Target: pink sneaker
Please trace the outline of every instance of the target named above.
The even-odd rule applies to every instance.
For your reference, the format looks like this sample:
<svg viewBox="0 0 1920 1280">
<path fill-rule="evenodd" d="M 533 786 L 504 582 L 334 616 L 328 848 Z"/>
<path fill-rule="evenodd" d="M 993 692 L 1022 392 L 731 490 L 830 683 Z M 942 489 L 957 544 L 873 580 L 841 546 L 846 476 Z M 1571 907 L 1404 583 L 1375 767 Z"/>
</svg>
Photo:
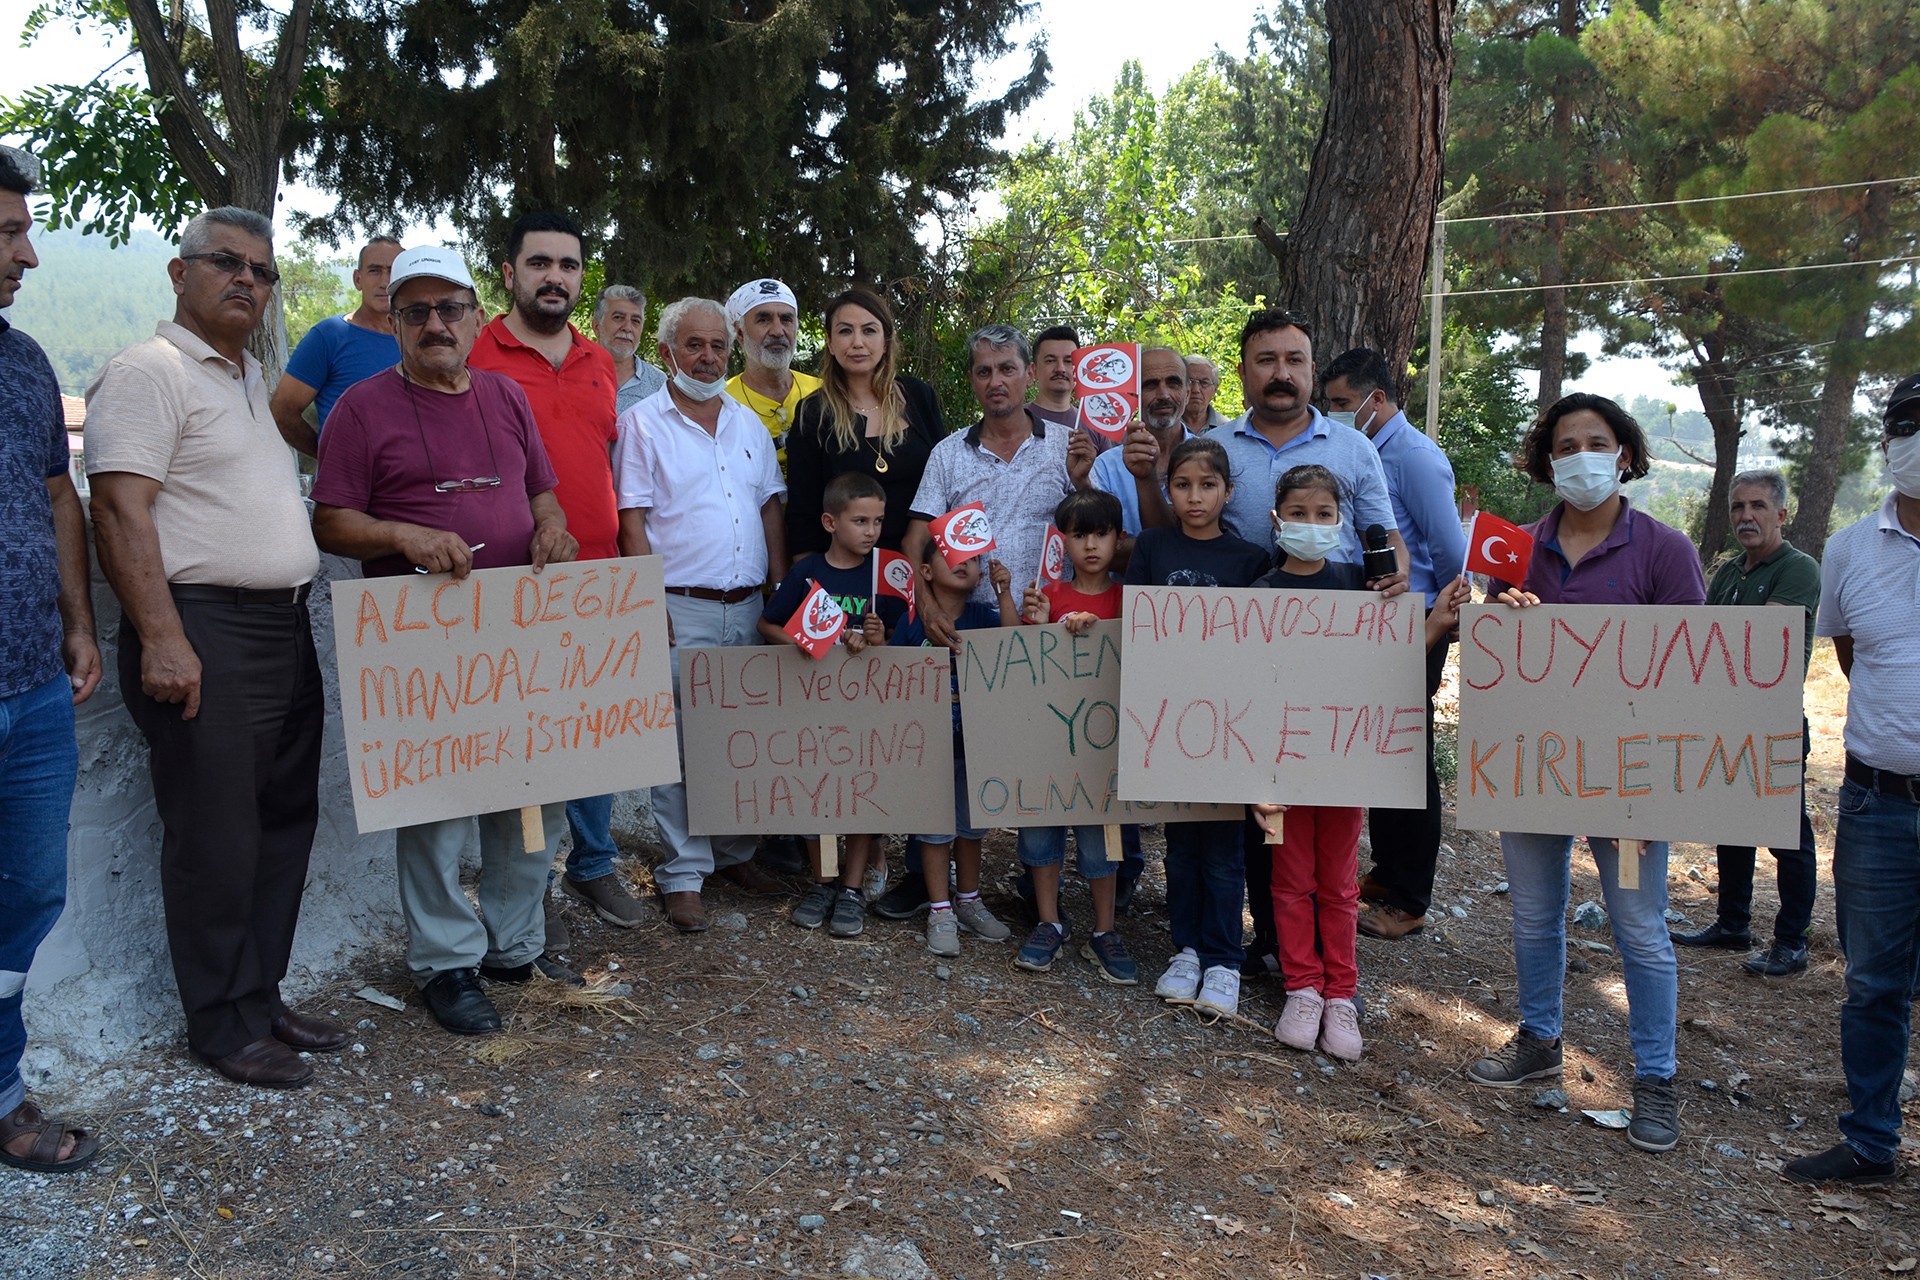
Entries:
<svg viewBox="0 0 1920 1280">
<path fill-rule="evenodd" d="M 1318 1048 L 1328 1056 L 1350 1062 L 1358 1061 L 1362 1057 L 1363 1043 L 1359 1028 L 1357 1010 L 1350 998 L 1336 998 L 1325 1002 L 1319 1029 Z"/>
<path fill-rule="evenodd" d="M 1310 1051 L 1314 1048 L 1320 1029 L 1325 1005 L 1318 991 L 1310 987 L 1289 992 L 1283 1011 L 1274 1029 L 1275 1038 L 1283 1044 L 1304 1051 Z"/>
</svg>

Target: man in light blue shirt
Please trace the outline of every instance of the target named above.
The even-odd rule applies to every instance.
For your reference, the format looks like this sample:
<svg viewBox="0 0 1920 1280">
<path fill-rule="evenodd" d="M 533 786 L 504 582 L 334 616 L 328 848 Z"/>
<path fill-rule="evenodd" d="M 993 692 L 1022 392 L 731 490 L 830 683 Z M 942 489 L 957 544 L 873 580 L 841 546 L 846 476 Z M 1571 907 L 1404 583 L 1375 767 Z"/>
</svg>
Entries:
<svg viewBox="0 0 1920 1280">
<path fill-rule="evenodd" d="M 1464 564 L 1465 542 L 1455 500 L 1455 479 L 1448 459 L 1434 442 L 1413 429 L 1397 405 L 1397 380 L 1383 355 L 1365 348 L 1355 348 L 1334 359 L 1324 372 L 1323 395 L 1333 414 L 1369 438 L 1381 458 L 1395 519 L 1408 551 L 1409 589 L 1423 594 L 1430 609 L 1439 587 L 1459 576 Z M 1427 804 L 1425 810 L 1372 809 L 1368 818 L 1374 866 L 1362 880 L 1363 896 L 1375 899 L 1359 920 L 1359 930 L 1373 937 L 1398 938 L 1420 930 L 1430 903 L 1441 835 L 1441 793 L 1433 759 L 1432 699 L 1442 679 L 1449 644 L 1432 645 L 1427 654 Z"/>
</svg>

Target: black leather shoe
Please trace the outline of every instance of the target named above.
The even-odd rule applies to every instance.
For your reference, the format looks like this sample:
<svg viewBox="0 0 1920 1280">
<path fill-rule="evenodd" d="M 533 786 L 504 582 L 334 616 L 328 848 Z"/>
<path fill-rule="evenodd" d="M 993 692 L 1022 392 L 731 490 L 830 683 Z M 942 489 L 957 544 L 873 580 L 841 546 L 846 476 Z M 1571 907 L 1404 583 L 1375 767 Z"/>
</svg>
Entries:
<svg viewBox="0 0 1920 1280">
<path fill-rule="evenodd" d="M 350 1032 L 340 1024 L 324 1018 L 299 1014 L 290 1009 L 286 1009 L 269 1024 L 274 1038 L 295 1049 L 311 1052 L 333 1052 L 344 1048 L 351 1038 Z"/>
<path fill-rule="evenodd" d="M 207 1059 L 209 1063 L 225 1077 L 237 1083 L 256 1087 L 293 1088 L 306 1084 L 314 1074 L 314 1068 L 291 1047 L 271 1035 L 256 1041 L 225 1057 Z"/>
<path fill-rule="evenodd" d="M 489 981 L 517 985 L 530 981 L 534 973 L 534 966 L 530 961 L 516 966 L 505 966 L 482 964 L 478 967 L 479 976 Z"/>
<path fill-rule="evenodd" d="M 1842 1142 L 1821 1153 L 1800 1158 L 1786 1164 L 1780 1170 L 1781 1176 L 1790 1181 L 1806 1184 L 1876 1185 L 1893 1182 L 1900 1177 L 1901 1171 L 1897 1161 L 1874 1162 L 1864 1159 L 1846 1143 Z"/>
<path fill-rule="evenodd" d="M 579 987 L 586 986 L 585 979 L 565 965 L 543 954 L 530 962 L 515 966 L 490 966 L 483 963 L 479 968 L 480 976 L 490 981 L 519 985 L 530 981 L 536 972 L 547 979 Z"/>
<path fill-rule="evenodd" d="M 1776 941 L 1763 953 L 1751 957 L 1743 962 L 1743 968 L 1752 973 L 1765 977 L 1785 977 L 1805 971 L 1808 966 L 1808 948 L 1804 945 L 1794 946 Z"/>
<path fill-rule="evenodd" d="M 479 1035 L 499 1031 L 503 1025 L 497 1010 L 480 989 L 473 969 L 459 969 L 437 975 L 424 986 L 422 992 L 432 1014 L 444 1029 L 460 1035 Z"/>
<path fill-rule="evenodd" d="M 1750 950 L 1752 945 L 1750 934 L 1746 932 L 1736 932 L 1726 929 L 1717 920 L 1704 929 L 1688 934 L 1674 933 L 1670 935 L 1673 943 L 1679 946 L 1743 951 Z"/>
</svg>

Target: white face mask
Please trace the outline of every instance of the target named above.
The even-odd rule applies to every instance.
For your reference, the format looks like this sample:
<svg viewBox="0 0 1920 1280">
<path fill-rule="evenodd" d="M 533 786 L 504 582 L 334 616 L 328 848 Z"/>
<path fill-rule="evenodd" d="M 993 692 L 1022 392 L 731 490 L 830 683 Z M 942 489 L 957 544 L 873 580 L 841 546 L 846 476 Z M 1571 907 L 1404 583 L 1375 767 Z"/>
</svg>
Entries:
<svg viewBox="0 0 1920 1280">
<path fill-rule="evenodd" d="M 1583 452 L 1551 459 L 1555 491 L 1570 505 L 1583 512 L 1594 510 L 1616 494 L 1620 486 L 1620 450 L 1611 453 Z"/>
<path fill-rule="evenodd" d="M 1377 417 L 1377 411 L 1369 411 L 1368 418 L 1363 422 L 1356 422 L 1357 413 L 1352 411 L 1331 411 L 1323 415 L 1331 420 L 1340 424 L 1360 431 L 1365 435 L 1373 426 Z"/>
<path fill-rule="evenodd" d="M 672 382 L 681 392 L 697 402 L 705 402 L 717 397 L 725 390 L 726 381 L 724 374 L 720 379 L 710 382 L 702 382 L 681 371 L 676 361 L 669 359 L 673 366 Z"/>
<path fill-rule="evenodd" d="M 1896 490 L 1902 495 L 1911 499 L 1920 500 L 1920 434 L 1888 439 L 1885 448 L 1886 470 Z"/>
<path fill-rule="evenodd" d="M 1340 549 L 1342 542 L 1342 526 L 1281 521 L 1278 526 L 1277 539 L 1279 546 L 1290 555 L 1302 561 L 1322 560 Z"/>
</svg>

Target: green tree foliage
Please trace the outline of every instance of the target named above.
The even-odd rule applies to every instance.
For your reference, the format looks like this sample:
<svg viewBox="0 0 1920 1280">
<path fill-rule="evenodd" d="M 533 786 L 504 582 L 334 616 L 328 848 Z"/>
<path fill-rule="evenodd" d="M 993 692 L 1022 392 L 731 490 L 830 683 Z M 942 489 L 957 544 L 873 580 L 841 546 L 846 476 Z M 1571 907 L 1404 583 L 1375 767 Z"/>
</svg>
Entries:
<svg viewBox="0 0 1920 1280">
<path fill-rule="evenodd" d="M 1556 498 L 1551 489 L 1534 483 L 1514 465 L 1519 443 L 1534 415 L 1523 382 L 1517 345 L 1496 352 L 1487 332 L 1458 315 L 1447 318 L 1442 329 L 1442 376 L 1438 440 L 1451 462 L 1461 494 L 1477 501 L 1477 507 L 1517 522 L 1531 521 L 1551 507 Z M 1413 357 L 1420 376 L 1414 377 L 1406 412 L 1411 422 L 1422 422 L 1426 410 L 1429 349 L 1424 331 Z"/>
<path fill-rule="evenodd" d="M 32 238 L 42 265 L 25 276 L 9 318 L 46 350 L 64 394 L 80 395 L 106 362 L 124 347 L 152 336 L 157 321 L 173 317 L 174 298 L 165 267 L 175 252 L 171 244 L 151 231 L 135 230 L 123 244 L 72 229 L 36 230 Z"/>
<path fill-rule="evenodd" d="M 385 225 L 395 214 L 451 222 L 494 262 L 506 223 L 528 206 L 566 210 L 595 231 L 610 274 L 659 294 L 719 291 L 755 274 L 774 271 L 810 298 L 848 277 L 888 283 L 918 274 L 925 263 L 915 230 L 948 203 L 966 198 L 998 156 L 993 144 L 1011 117 L 1044 89 L 1048 67 L 1043 41 L 1035 40 L 1022 73 L 997 97 L 977 99 L 976 67 L 1012 49 L 1004 32 L 1031 7 L 1020 0 L 823 0 L 805 4 L 750 1 L 723 7 L 687 0 L 504 0 L 463 6 L 390 0 L 343 0 L 318 15 L 315 48 L 328 77 L 325 109 L 307 120 L 300 140 L 317 182 L 339 200 L 312 228 L 333 237 L 351 225 Z"/>
<path fill-rule="evenodd" d="M 282 274 L 280 289 L 285 309 L 289 349 L 296 345 L 315 324 L 326 317 L 347 314 L 359 305 L 359 297 L 349 286 L 352 260 L 321 257 L 318 247 L 310 242 L 297 242 L 277 254 L 277 264 Z"/>
</svg>

